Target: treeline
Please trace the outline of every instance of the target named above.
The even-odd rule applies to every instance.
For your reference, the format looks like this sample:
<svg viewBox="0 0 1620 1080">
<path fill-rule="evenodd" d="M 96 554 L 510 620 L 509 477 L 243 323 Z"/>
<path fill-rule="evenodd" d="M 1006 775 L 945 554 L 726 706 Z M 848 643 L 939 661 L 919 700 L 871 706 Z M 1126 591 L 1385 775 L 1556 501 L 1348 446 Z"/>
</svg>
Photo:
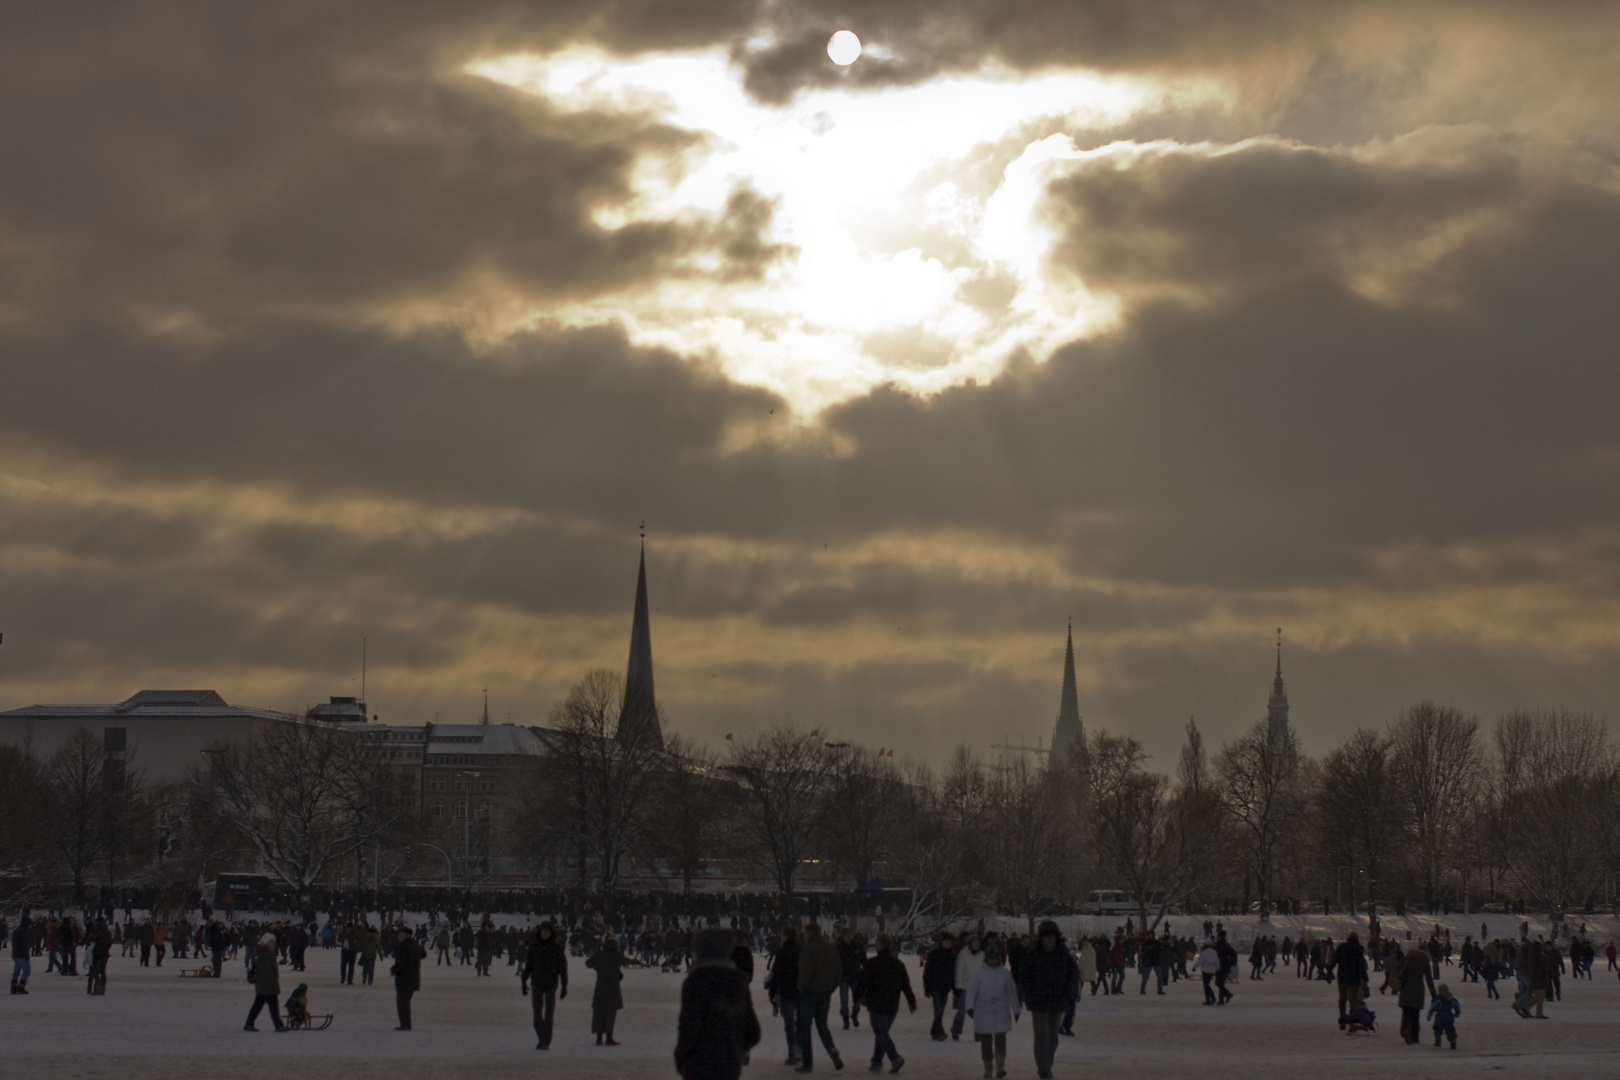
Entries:
<svg viewBox="0 0 1620 1080">
<path fill-rule="evenodd" d="M 1378 729 L 1359 729 L 1318 759 L 1302 754 L 1293 732 L 1260 723 L 1211 753 L 1193 722 L 1172 768 L 1158 769 L 1135 738 L 1096 730 L 1083 750 L 1061 760 L 983 757 L 963 746 L 938 770 L 784 723 L 710 748 L 677 736 L 663 747 L 619 736 L 623 678 L 599 670 L 580 680 L 549 718 L 546 752 L 487 796 L 468 787 L 445 794 L 460 805 L 448 821 L 428 818 L 408 771 L 390 765 L 377 742 L 322 724 L 270 725 L 249 746 L 218 745 L 184 783 L 148 785 L 132 750 L 111 774 L 101 741 L 82 731 L 46 760 L 0 745 L 0 901 L 8 906 L 94 887 L 166 887 L 178 897 L 221 870 L 263 869 L 302 894 L 318 888 L 362 892 L 414 880 L 472 892 L 509 878 L 600 897 L 607 906 L 637 879 L 658 875 L 679 890 L 715 873 L 790 897 L 812 886 L 865 891 L 905 935 L 986 909 L 1026 918 L 1081 908 L 1090 890 L 1127 890 L 1149 926 L 1167 911 L 1454 910 L 1506 902 L 1558 913 L 1609 905 L 1620 869 L 1620 763 L 1603 722 L 1561 710 L 1510 713 L 1487 725 L 1457 709 L 1422 701 Z"/>
</svg>

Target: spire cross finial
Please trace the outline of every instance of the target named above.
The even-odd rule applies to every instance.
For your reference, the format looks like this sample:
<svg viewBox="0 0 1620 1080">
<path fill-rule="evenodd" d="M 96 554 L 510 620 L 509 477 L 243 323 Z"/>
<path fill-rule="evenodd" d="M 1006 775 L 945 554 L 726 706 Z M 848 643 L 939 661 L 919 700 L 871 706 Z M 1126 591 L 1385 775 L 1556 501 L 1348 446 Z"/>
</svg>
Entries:
<svg viewBox="0 0 1620 1080">
<path fill-rule="evenodd" d="M 1277 673 L 1280 677 L 1281 672 L 1280 665 L 1280 659 L 1283 629 L 1280 626 L 1277 630 L 1277 642 L 1276 646 L 1277 654 Z"/>
<path fill-rule="evenodd" d="M 645 539 L 646 531 L 646 524 L 644 518 L 640 524 L 640 536 L 643 541 Z"/>
</svg>

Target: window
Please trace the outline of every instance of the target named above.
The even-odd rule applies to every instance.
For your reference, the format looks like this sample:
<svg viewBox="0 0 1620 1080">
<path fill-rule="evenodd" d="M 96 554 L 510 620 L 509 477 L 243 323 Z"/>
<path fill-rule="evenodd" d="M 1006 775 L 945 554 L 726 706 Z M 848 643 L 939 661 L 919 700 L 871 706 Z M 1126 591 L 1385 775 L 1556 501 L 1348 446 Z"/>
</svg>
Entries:
<svg viewBox="0 0 1620 1080">
<path fill-rule="evenodd" d="M 489 793 L 495 791 L 496 787 L 496 781 L 494 777 L 481 777 L 479 783 L 479 791 Z"/>
<path fill-rule="evenodd" d="M 103 787 L 106 792 L 122 792 L 126 786 L 125 763 L 121 757 L 106 757 L 103 764 Z"/>
<path fill-rule="evenodd" d="M 122 727 L 109 727 L 104 729 L 104 753 L 122 753 L 126 751 L 127 735 L 127 729 Z"/>
<path fill-rule="evenodd" d="M 455 785 L 456 792 L 464 792 L 468 790 L 468 778 L 464 776 L 456 778 Z"/>
<path fill-rule="evenodd" d="M 442 819 L 445 815 L 445 802 L 436 800 L 430 804 L 430 816 L 437 819 Z"/>
<path fill-rule="evenodd" d="M 453 807 L 453 817 L 460 819 L 466 817 L 467 805 L 465 802 L 456 802 Z"/>
<path fill-rule="evenodd" d="M 436 776 L 429 779 L 428 786 L 430 791 L 439 792 L 445 790 L 445 778 Z"/>
<path fill-rule="evenodd" d="M 490 802 L 486 801 L 479 805 L 475 816 L 481 819 L 487 819 L 492 815 L 493 807 Z"/>
</svg>

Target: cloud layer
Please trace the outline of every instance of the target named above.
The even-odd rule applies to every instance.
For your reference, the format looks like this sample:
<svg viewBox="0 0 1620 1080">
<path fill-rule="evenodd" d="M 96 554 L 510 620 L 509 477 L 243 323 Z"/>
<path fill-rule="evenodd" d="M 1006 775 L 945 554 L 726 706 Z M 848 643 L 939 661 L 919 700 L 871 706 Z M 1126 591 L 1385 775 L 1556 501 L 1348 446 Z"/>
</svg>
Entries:
<svg viewBox="0 0 1620 1080">
<path fill-rule="evenodd" d="M 1087 721 L 1138 733 L 1163 754 L 1190 713 L 1220 738 L 1263 709 L 1273 628 L 1286 625 L 1294 712 L 1312 749 L 1426 694 L 1487 712 L 1546 701 L 1605 711 L 1617 692 L 1615 368 L 1620 203 L 1614 118 L 1591 81 L 1620 48 L 1607 7 L 1571 4 L 1563 21 L 1518 6 L 1246 5 L 1150 13 L 1139 5 L 553 5 L 308 10 L 294 3 L 245 17 L 189 6 L 13 10 L 0 25 L 1 130 L 12 166 L 0 171 L 0 627 L 8 631 L 0 704 L 117 698 L 158 684 L 212 685 L 234 701 L 288 708 L 354 688 L 361 637 L 371 640 L 371 698 L 390 720 L 469 717 L 487 681 L 496 714 L 536 723 L 585 668 L 623 663 L 638 521 L 647 520 L 659 684 L 677 726 L 708 738 L 789 716 L 937 760 L 952 745 L 1049 734 L 1066 623 L 1073 618 Z M 1027 80 L 1074 78 L 1094 106 L 1017 109 L 913 165 L 872 210 L 852 195 L 819 232 L 801 193 L 749 164 L 820 146 L 872 117 L 943 101 L 962 84 L 1015 103 Z M 659 55 L 724 74 L 753 127 L 721 130 L 637 81 Z M 816 309 L 818 244 L 847 237 L 869 321 Z M 587 55 L 595 83 L 573 95 L 477 73 L 482 63 L 541 73 Z M 873 48 L 847 73 L 825 62 L 825 36 L 848 24 Z M 793 129 L 779 153 L 735 142 L 775 118 Z"/>
</svg>

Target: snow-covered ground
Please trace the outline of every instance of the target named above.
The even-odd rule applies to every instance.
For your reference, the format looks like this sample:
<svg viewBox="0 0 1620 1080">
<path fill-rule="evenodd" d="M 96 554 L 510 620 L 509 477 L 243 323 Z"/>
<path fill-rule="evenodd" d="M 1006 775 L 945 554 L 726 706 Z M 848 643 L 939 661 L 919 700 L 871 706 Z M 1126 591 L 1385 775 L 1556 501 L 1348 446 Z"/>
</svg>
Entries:
<svg viewBox="0 0 1620 1080">
<path fill-rule="evenodd" d="M 375 988 L 338 986 L 336 950 L 310 950 L 306 974 L 282 970 L 283 990 L 308 981 L 313 1011 L 337 1014 L 328 1032 L 274 1034 L 263 1018 L 257 1035 L 241 1031 L 253 993 L 237 960 L 221 981 L 182 979 L 172 958 L 159 970 L 113 955 L 107 997 L 85 996 L 84 981 L 35 972 L 29 996 L 0 999 L 0 1076 L 134 1080 L 300 1080 L 305 1077 L 404 1080 L 455 1075 L 604 1078 L 669 1077 L 680 976 L 652 971 L 629 971 L 616 1048 L 597 1048 L 589 1032 L 590 973 L 572 959 L 573 992 L 559 1007 L 553 1050 L 535 1051 L 527 998 L 520 996 L 512 968 L 497 965 L 491 978 L 475 978 L 470 967 L 425 967 L 412 1033 L 396 1033 L 392 987 L 381 975 Z M 1396 1033 L 1398 1011 L 1389 999 L 1372 998 L 1383 1028 L 1377 1037 L 1340 1035 L 1333 988 L 1280 972 L 1259 983 L 1236 981 L 1237 1001 L 1224 1008 L 1203 1008 L 1199 988 L 1176 983 L 1165 997 L 1137 995 L 1132 974 L 1124 997 L 1084 997 L 1077 1023 L 1078 1038 L 1062 1040 L 1057 1076 L 1344 1077 L 1464 1077 L 1485 1069 L 1541 1078 L 1613 1076 L 1620 1072 L 1620 981 L 1600 957 L 1595 982 L 1564 980 L 1564 1001 L 1548 1003 L 1548 1022 L 1522 1021 L 1503 1004 L 1486 1001 L 1483 985 L 1461 984 L 1453 967 L 1443 974 L 1463 1003 L 1460 1051 L 1404 1046 Z M 926 1002 L 915 1016 L 903 1015 L 894 1030 L 910 1077 L 979 1077 L 977 1047 L 969 1041 L 931 1043 Z M 745 1077 L 786 1079 L 784 1036 L 756 984 L 755 1000 L 767 1035 Z M 836 1032 L 849 1075 L 866 1072 L 872 1043 L 865 1029 Z M 1009 1076 L 1034 1077 L 1027 1019 L 1012 1034 Z M 1446 919 L 1458 941 L 1464 921 Z M 818 1060 L 817 1073 L 832 1074 L 830 1064 Z"/>
</svg>

